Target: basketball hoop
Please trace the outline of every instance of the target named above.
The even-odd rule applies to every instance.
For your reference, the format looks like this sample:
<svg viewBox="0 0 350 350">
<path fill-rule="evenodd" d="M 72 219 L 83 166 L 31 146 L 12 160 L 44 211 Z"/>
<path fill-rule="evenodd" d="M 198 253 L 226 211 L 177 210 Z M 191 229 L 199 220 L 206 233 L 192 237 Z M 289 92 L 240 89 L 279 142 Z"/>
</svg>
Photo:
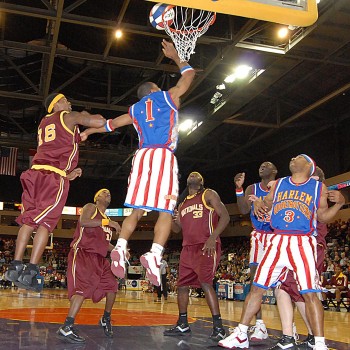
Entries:
<svg viewBox="0 0 350 350">
<path fill-rule="evenodd" d="M 189 61 L 191 55 L 196 52 L 194 50 L 196 45 L 197 39 L 205 33 L 211 25 L 215 22 L 216 16 L 216 12 L 211 12 L 183 7 L 170 5 L 165 10 L 162 16 L 164 28 L 166 32 L 171 38 L 177 50 L 181 62 Z"/>
</svg>

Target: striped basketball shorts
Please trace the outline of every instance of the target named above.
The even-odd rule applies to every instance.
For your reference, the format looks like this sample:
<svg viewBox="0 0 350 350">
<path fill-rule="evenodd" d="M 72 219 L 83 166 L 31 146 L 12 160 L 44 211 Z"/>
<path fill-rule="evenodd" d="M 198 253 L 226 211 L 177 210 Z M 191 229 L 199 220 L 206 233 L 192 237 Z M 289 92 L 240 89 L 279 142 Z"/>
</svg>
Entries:
<svg viewBox="0 0 350 350">
<path fill-rule="evenodd" d="M 250 244 L 250 248 L 249 265 L 257 266 L 261 260 L 262 257 L 269 237 L 271 234 L 266 233 L 264 232 L 260 232 L 254 229 L 251 233 Z"/>
<path fill-rule="evenodd" d="M 253 284 L 262 288 L 267 289 L 282 279 L 287 269 L 292 270 L 299 286 L 301 294 L 311 292 L 320 292 L 318 273 L 316 269 L 317 245 L 316 238 L 312 236 L 300 235 L 288 235 L 276 234 L 271 236 L 270 240 L 268 241 L 261 261 L 256 272 Z"/>
<path fill-rule="evenodd" d="M 148 211 L 154 210 L 172 213 L 175 207 L 177 201 L 179 189 L 178 180 L 178 165 L 175 155 L 169 150 L 165 148 L 142 148 L 136 152 L 133 159 L 131 172 L 129 178 L 128 190 L 124 206 L 141 209 Z"/>
</svg>

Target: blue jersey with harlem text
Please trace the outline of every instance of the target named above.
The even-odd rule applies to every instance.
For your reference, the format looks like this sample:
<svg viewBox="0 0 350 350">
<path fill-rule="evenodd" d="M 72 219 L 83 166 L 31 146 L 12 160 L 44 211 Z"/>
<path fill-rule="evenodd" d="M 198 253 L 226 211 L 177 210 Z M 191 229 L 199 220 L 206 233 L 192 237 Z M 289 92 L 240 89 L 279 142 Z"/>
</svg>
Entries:
<svg viewBox="0 0 350 350">
<path fill-rule="evenodd" d="M 322 183 L 311 178 L 304 183 L 298 184 L 293 183 L 291 177 L 285 177 L 278 180 L 275 187 L 273 201 L 271 217 L 271 225 L 275 234 L 290 234 L 294 235 L 298 234 L 303 235 L 316 235 L 316 215 L 320 200 L 322 187 Z"/>
<path fill-rule="evenodd" d="M 273 232 L 272 231 L 272 229 L 270 225 L 270 215 L 266 214 L 263 218 L 258 217 L 254 215 L 253 207 L 253 203 L 251 208 L 250 215 L 251 221 L 253 226 L 256 231 L 263 231 L 267 233 Z M 260 199 L 264 199 L 269 192 L 262 189 L 261 184 L 262 183 L 256 183 L 252 185 L 253 187 L 253 194 Z"/>
<path fill-rule="evenodd" d="M 173 152 L 174 152 L 177 146 L 178 138 L 178 110 L 168 91 L 156 91 L 144 97 L 138 102 L 130 107 L 129 114 L 132 118 L 134 126 L 138 134 L 139 140 L 139 148 L 166 148 Z"/>
</svg>

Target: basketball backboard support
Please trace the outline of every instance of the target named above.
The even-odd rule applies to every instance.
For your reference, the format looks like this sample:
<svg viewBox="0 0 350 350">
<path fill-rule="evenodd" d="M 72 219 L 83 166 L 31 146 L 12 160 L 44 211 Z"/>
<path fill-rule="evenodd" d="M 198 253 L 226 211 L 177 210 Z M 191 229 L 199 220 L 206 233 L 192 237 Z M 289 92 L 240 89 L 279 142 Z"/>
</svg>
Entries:
<svg viewBox="0 0 350 350">
<path fill-rule="evenodd" d="M 316 0 L 198 0 L 194 1 L 184 0 L 166 0 L 161 2 L 171 5 L 187 7 L 220 13 L 250 18 L 288 25 L 304 27 L 312 25 L 317 21 L 318 13 Z M 158 2 L 157 0 L 149 0 L 147 1 Z"/>
</svg>

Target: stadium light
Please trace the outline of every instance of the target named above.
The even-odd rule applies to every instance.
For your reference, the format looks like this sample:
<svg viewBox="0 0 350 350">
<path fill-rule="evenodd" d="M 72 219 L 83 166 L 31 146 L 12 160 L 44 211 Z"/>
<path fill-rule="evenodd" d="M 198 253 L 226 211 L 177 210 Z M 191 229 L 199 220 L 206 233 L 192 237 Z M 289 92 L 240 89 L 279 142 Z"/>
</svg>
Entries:
<svg viewBox="0 0 350 350">
<path fill-rule="evenodd" d="M 179 126 L 179 131 L 181 132 L 185 132 L 191 129 L 193 124 L 193 121 L 191 119 L 187 119 L 183 121 Z"/>
</svg>

